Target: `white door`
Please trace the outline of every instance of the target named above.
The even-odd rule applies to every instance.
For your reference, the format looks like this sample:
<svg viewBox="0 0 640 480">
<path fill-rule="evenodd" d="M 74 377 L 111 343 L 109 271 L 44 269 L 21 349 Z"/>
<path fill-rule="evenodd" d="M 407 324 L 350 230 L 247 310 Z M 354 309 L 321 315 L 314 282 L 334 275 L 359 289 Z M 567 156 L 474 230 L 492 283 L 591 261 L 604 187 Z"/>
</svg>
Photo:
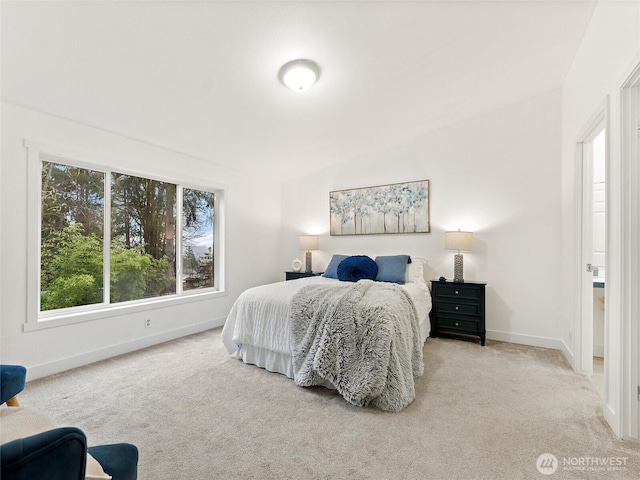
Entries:
<svg viewBox="0 0 640 480">
<path fill-rule="evenodd" d="M 581 304 L 581 342 L 580 371 L 588 375 L 593 375 L 594 335 L 594 279 L 601 280 L 606 270 L 605 251 L 606 226 L 604 189 L 606 178 L 606 142 L 604 111 L 591 126 L 582 143 L 581 162 L 581 236 L 579 248 L 581 253 L 580 274 Z M 596 340 L 604 344 L 604 318 L 602 314 L 602 322 L 596 322 Z M 597 302 L 595 308 L 599 308 Z"/>
</svg>

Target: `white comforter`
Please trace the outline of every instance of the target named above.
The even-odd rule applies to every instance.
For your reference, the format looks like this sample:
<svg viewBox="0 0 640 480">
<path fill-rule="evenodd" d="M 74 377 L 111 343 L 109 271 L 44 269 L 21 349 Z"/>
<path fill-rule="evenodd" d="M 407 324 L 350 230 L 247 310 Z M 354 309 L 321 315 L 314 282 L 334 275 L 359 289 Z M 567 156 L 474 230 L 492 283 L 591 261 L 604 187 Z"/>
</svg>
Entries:
<svg viewBox="0 0 640 480">
<path fill-rule="evenodd" d="M 315 284 L 325 284 L 329 282 L 338 282 L 338 280 L 317 276 L 288 281 L 275 283 L 252 288 L 247 290 L 240 295 L 234 304 L 228 316 L 222 332 L 223 343 L 230 354 L 236 353 L 243 346 L 249 346 L 268 351 L 290 355 L 292 350 L 289 320 L 291 299 L 303 286 Z M 430 327 L 428 314 L 431 308 L 431 299 L 426 282 L 422 281 L 416 281 L 402 285 L 409 295 L 415 305 L 420 325 L 421 339 L 423 343 L 429 335 Z"/>
</svg>

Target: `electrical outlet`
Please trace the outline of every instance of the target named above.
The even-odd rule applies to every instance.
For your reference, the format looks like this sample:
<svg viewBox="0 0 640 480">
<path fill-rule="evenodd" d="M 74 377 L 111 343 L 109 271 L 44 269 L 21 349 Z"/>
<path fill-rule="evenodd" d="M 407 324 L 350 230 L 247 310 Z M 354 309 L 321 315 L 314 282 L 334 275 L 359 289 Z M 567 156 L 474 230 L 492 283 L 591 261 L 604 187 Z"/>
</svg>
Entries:
<svg viewBox="0 0 640 480">
<path fill-rule="evenodd" d="M 144 322 L 145 328 L 151 328 L 151 320 L 150 318 L 146 318 Z"/>
</svg>

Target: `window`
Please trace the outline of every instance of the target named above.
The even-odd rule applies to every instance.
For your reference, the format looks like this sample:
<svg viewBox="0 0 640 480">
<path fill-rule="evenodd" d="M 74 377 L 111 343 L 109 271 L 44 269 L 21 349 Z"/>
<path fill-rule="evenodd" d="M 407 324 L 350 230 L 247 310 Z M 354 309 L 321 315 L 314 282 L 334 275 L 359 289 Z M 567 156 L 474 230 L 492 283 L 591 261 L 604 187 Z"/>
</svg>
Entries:
<svg viewBox="0 0 640 480">
<path fill-rule="evenodd" d="M 176 258 L 176 199 L 177 185 L 145 178 L 113 172 L 111 176 L 110 255 L 110 303 L 116 303 L 175 294 L 177 265 Z"/>
<path fill-rule="evenodd" d="M 40 260 L 40 310 L 44 311 L 99 303 L 103 303 L 103 290 L 104 266 L 103 262 L 104 186 L 104 173 L 47 161 L 42 161 Z"/>
<path fill-rule="evenodd" d="M 201 191 L 184 187 L 182 199 L 183 211 L 182 231 L 183 273 L 182 280 L 183 290 L 190 290 L 214 287 L 214 257 L 213 253 L 214 245 L 214 214 L 215 194 L 211 192 Z"/>
<path fill-rule="evenodd" d="M 160 180 L 88 164 L 59 154 L 51 155 L 30 147 L 30 160 L 36 160 L 39 167 L 38 205 L 39 231 L 38 319 L 43 320 L 66 315 L 110 308 L 116 306 L 144 303 L 162 298 L 186 298 L 198 294 L 219 291 L 217 258 L 221 255 L 217 249 L 218 227 L 217 203 L 224 190 L 212 188 L 197 188 L 191 185 Z"/>
</svg>

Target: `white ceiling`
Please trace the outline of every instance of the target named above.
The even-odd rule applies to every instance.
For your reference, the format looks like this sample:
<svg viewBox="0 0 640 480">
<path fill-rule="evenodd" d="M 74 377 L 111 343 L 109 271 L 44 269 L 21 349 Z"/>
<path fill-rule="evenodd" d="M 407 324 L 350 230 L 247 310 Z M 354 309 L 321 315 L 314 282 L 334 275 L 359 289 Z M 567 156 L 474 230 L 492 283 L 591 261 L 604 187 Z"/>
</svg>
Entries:
<svg viewBox="0 0 640 480">
<path fill-rule="evenodd" d="M 595 0 L 364 2 L 243 2 L 130 2 L 1 2 L 1 95 L 4 100 L 273 179 L 287 180 L 370 153 L 416 136 L 560 86 L 576 52 L 595 5 Z M 307 92 L 296 93 L 282 86 L 276 77 L 280 66 L 294 58 L 311 58 L 323 69 L 319 82 Z"/>
</svg>

